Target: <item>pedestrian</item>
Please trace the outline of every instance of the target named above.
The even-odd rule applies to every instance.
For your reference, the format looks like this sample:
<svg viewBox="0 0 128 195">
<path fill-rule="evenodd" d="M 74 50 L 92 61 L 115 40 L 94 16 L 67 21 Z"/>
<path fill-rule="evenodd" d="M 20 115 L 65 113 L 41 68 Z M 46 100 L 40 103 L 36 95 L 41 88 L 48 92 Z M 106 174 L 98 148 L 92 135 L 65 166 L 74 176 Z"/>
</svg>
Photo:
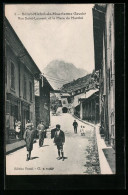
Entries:
<svg viewBox="0 0 128 195">
<path fill-rule="evenodd" d="M 83 126 L 83 136 L 85 136 L 85 126 Z"/>
<path fill-rule="evenodd" d="M 82 137 L 83 134 L 83 127 L 81 125 L 80 131 Z"/>
<path fill-rule="evenodd" d="M 27 154 L 27 158 L 26 161 L 30 160 L 31 158 L 31 152 L 33 149 L 33 145 L 34 137 L 35 133 L 33 123 L 29 123 L 26 125 L 26 129 L 24 135 L 25 136 L 23 136 L 26 143 Z"/>
<path fill-rule="evenodd" d="M 77 132 L 78 123 L 77 123 L 75 119 L 73 123 L 74 129 L 74 133 L 78 133 Z"/>
<path fill-rule="evenodd" d="M 42 147 L 44 142 L 45 135 L 46 131 L 46 128 L 43 121 L 42 119 L 37 127 L 37 129 L 39 137 L 39 147 Z"/>
<path fill-rule="evenodd" d="M 17 123 L 17 120 L 15 126 L 16 124 L 16 139 L 19 139 L 19 135 L 21 130 L 21 122 L 19 120 Z"/>
<path fill-rule="evenodd" d="M 25 130 L 27 127 L 29 122 L 30 124 L 30 122 L 28 119 L 27 121 L 25 125 Z"/>
<path fill-rule="evenodd" d="M 56 126 L 56 130 L 54 136 L 54 142 L 57 146 L 58 152 L 58 159 L 57 157 L 58 160 L 62 159 L 64 162 L 64 155 L 63 146 L 65 142 L 65 135 L 63 131 L 61 129 L 60 131 L 60 126 L 58 123 Z M 60 157 L 61 154 L 62 157 Z"/>
<path fill-rule="evenodd" d="M 81 136 L 85 136 L 84 126 L 81 126 L 80 133 L 81 131 Z"/>
</svg>

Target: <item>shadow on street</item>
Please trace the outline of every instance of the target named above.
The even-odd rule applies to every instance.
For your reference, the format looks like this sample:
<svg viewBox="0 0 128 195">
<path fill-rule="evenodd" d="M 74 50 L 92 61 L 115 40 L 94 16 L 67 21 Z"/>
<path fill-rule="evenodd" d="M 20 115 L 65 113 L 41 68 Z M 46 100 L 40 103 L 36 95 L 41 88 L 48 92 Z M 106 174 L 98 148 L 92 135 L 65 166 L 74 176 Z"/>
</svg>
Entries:
<svg viewBox="0 0 128 195">
<path fill-rule="evenodd" d="M 31 157 L 30 161 L 31 160 L 33 160 L 38 158 L 40 157 Z"/>
</svg>

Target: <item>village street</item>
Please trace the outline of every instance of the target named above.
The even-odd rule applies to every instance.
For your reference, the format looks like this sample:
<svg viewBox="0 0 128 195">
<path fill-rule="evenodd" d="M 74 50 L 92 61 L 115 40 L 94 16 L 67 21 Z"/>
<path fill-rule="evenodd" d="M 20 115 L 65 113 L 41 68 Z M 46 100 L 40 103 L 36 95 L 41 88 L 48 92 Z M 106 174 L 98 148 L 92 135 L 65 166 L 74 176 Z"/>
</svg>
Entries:
<svg viewBox="0 0 128 195">
<path fill-rule="evenodd" d="M 51 127 L 54 128 L 56 124 L 60 124 L 62 129 L 65 133 L 65 138 L 64 151 L 65 161 L 57 160 L 57 155 L 58 155 L 56 146 L 55 146 L 51 137 L 50 130 L 47 134 L 47 138 L 44 141 L 43 147 L 39 148 L 38 140 L 33 146 L 31 160 L 26 161 L 26 149 L 25 147 L 21 149 L 7 155 L 6 158 L 6 174 L 13 175 L 29 175 L 62 174 L 96 174 L 100 173 L 99 159 L 97 150 L 97 146 L 94 128 L 77 120 L 78 124 L 78 133 L 74 135 L 73 125 L 74 117 L 68 113 L 58 116 L 51 116 Z M 80 127 L 81 125 L 85 126 L 85 136 L 81 136 L 80 131 Z"/>
</svg>

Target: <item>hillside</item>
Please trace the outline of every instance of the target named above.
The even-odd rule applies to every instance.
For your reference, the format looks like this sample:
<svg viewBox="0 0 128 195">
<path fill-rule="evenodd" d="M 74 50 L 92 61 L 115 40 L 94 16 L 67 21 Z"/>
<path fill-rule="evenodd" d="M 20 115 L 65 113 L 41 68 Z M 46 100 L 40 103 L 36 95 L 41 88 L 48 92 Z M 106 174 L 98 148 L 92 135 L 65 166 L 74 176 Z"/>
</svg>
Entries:
<svg viewBox="0 0 128 195">
<path fill-rule="evenodd" d="M 87 71 L 83 69 L 80 69 L 76 67 L 71 63 L 63 62 L 65 61 L 53 60 L 55 61 L 51 61 L 42 71 L 50 83 L 53 87 L 54 89 L 58 89 L 58 88 L 62 87 L 62 85 L 74 80 L 82 77 L 86 75 L 87 75 Z"/>
</svg>

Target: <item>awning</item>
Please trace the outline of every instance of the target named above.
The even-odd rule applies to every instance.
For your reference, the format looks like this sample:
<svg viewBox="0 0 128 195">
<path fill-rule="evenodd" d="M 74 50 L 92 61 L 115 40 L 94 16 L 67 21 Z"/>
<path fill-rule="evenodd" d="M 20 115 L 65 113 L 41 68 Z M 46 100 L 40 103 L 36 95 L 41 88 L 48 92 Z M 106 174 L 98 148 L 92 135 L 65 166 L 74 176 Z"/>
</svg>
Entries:
<svg viewBox="0 0 128 195">
<path fill-rule="evenodd" d="M 61 97 L 69 97 L 71 95 L 68 93 L 61 93 L 61 95 L 60 93 Z"/>
<path fill-rule="evenodd" d="M 88 98 L 98 91 L 99 91 L 99 89 L 95 89 L 93 90 L 89 90 L 86 94 L 86 100 Z"/>
<path fill-rule="evenodd" d="M 100 90 L 98 89 L 91 89 L 93 90 L 89 90 L 88 93 L 87 91 L 85 95 L 82 95 L 80 99 L 87 99 Z"/>
</svg>

